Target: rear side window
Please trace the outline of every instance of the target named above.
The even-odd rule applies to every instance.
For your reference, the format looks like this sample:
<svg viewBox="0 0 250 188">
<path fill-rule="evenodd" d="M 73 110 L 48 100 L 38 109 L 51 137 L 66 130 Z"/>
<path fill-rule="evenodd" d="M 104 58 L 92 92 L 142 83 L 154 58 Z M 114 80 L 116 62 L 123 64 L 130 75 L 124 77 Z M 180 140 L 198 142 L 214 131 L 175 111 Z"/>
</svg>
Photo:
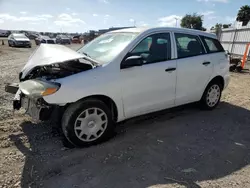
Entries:
<svg viewBox="0 0 250 188">
<path fill-rule="evenodd" d="M 203 42 L 205 46 L 208 53 L 223 52 L 224 52 L 224 50 L 222 46 L 218 40 L 216 39 L 205 37 L 201 36 Z"/>
<path fill-rule="evenodd" d="M 205 52 L 200 40 L 198 36 L 187 34 L 175 33 L 175 37 L 177 48 L 177 52 L 178 58 L 182 58 L 195 56 L 204 54 Z"/>
</svg>

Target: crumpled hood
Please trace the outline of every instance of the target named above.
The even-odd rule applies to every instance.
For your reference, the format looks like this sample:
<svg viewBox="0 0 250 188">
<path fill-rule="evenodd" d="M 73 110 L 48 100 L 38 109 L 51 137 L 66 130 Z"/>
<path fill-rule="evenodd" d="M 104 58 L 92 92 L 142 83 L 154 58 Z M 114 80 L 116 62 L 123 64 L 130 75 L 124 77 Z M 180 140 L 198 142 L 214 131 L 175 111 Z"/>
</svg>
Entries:
<svg viewBox="0 0 250 188">
<path fill-rule="evenodd" d="M 28 61 L 21 71 L 22 73 L 21 79 L 22 78 L 23 78 L 34 68 L 38 66 L 42 66 L 47 65 L 58 63 L 62 63 L 66 61 L 74 60 L 79 59 L 86 57 L 86 56 L 75 51 L 69 48 L 62 45 L 52 44 L 41 44 L 33 53 L 30 57 Z M 87 63 L 90 64 L 92 63 Z"/>
</svg>

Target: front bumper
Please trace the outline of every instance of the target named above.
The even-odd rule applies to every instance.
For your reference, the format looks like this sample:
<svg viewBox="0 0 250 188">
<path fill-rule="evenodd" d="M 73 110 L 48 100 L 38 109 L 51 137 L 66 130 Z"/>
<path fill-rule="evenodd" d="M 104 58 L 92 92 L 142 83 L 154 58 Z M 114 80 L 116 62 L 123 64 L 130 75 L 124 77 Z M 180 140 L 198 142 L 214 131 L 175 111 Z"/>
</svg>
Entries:
<svg viewBox="0 0 250 188">
<path fill-rule="evenodd" d="M 70 44 L 72 42 L 69 40 L 61 40 L 60 43 L 63 44 Z"/>
<path fill-rule="evenodd" d="M 31 43 L 21 42 L 19 43 L 15 43 L 15 46 L 18 47 L 27 47 L 31 46 Z"/>
<path fill-rule="evenodd" d="M 36 99 L 31 99 L 24 95 L 19 89 L 19 84 L 17 83 L 10 83 L 12 84 L 7 84 L 5 87 L 5 91 L 12 94 L 16 94 L 15 95 L 13 102 L 13 109 L 15 110 L 19 110 L 20 108 L 24 108 L 27 114 L 33 118 L 35 120 L 42 120 L 42 121 L 50 119 L 53 109 L 53 106 L 50 105 L 45 102 L 42 98 Z"/>
</svg>

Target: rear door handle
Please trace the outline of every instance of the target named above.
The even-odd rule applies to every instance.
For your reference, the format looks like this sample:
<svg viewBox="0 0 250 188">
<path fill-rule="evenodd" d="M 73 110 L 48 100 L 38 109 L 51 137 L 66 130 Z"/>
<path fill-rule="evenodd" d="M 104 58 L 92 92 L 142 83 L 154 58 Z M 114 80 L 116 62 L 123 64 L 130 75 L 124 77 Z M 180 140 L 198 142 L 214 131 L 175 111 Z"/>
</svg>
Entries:
<svg viewBox="0 0 250 188">
<path fill-rule="evenodd" d="M 210 62 L 203 62 L 202 64 L 206 66 L 210 64 Z"/>
<path fill-rule="evenodd" d="M 177 69 L 175 68 L 169 68 L 165 69 L 166 72 L 175 71 Z"/>
</svg>

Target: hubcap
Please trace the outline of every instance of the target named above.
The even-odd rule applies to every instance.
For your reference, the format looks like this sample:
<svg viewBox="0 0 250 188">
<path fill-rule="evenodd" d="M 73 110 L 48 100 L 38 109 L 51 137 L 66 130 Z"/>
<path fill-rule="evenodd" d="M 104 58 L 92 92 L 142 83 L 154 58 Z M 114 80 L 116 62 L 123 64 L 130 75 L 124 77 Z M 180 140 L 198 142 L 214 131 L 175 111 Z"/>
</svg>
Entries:
<svg viewBox="0 0 250 188">
<path fill-rule="evenodd" d="M 103 134 L 107 127 L 108 121 L 107 115 L 106 114 L 102 109 L 98 108 L 89 108 L 85 110 L 77 117 L 77 118 L 74 125 L 74 130 L 77 137 L 81 140 L 86 142 L 90 142 L 95 140 L 97 139 Z"/>
<path fill-rule="evenodd" d="M 212 107 L 216 105 L 219 100 L 221 92 L 220 94 L 220 87 L 217 85 L 212 85 L 209 89 L 207 93 L 206 102 L 207 100 L 207 105 L 210 107 Z"/>
</svg>

